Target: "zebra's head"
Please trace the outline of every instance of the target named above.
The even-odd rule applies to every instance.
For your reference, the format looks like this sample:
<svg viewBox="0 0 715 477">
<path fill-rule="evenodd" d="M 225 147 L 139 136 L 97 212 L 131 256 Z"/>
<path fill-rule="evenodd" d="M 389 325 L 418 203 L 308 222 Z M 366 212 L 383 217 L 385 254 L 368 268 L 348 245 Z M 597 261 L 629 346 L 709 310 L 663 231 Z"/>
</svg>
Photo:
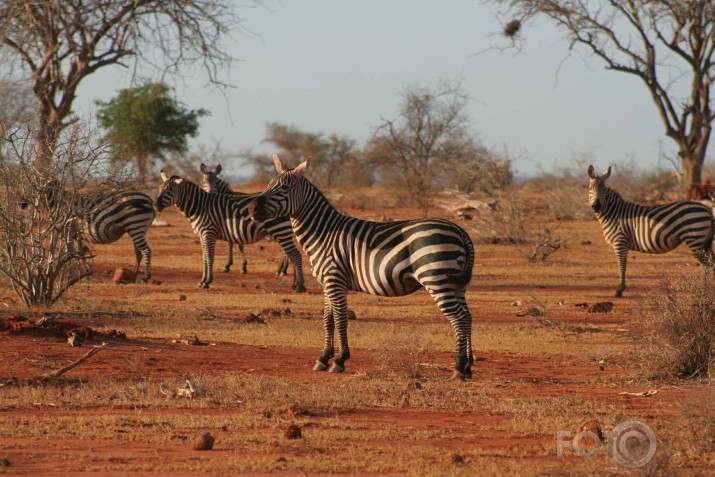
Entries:
<svg viewBox="0 0 715 477">
<path fill-rule="evenodd" d="M 293 216 L 297 214 L 302 206 L 304 195 L 304 188 L 300 186 L 307 180 L 302 175 L 309 169 L 311 157 L 291 170 L 285 167 L 280 158 L 275 154 L 273 156 L 274 164 L 279 175 L 270 181 L 265 191 L 259 195 L 249 204 L 248 209 L 251 218 L 260 222 L 283 216 Z"/>
<path fill-rule="evenodd" d="M 218 175 L 222 172 L 222 167 L 220 164 L 214 167 L 209 167 L 202 163 L 200 166 L 200 171 L 202 175 L 201 183 L 203 190 L 209 193 L 216 192 L 220 192 Z"/>
<path fill-rule="evenodd" d="M 159 191 L 154 203 L 156 210 L 160 212 L 165 208 L 175 204 L 178 197 L 178 192 L 177 192 L 179 185 L 185 180 L 177 176 L 173 176 L 169 177 L 162 169 L 161 174 L 162 182 Z"/>
<path fill-rule="evenodd" d="M 588 169 L 589 181 L 589 204 L 596 214 L 598 214 L 604 209 L 607 204 L 608 196 L 607 191 L 608 189 L 604 182 L 610 177 L 611 171 L 610 165 L 607 170 L 599 177 L 595 172 L 594 166 L 590 165 Z"/>
</svg>

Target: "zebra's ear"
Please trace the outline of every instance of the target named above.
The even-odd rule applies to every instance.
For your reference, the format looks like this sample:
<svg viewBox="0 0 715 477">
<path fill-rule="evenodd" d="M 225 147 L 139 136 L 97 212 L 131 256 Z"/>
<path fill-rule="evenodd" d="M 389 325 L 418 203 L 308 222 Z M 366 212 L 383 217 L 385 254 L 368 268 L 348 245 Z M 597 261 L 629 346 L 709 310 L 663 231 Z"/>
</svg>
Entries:
<svg viewBox="0 0 715 477">
<path fill-rule="evenodd" d="M 163 182 L 167 182 L 165 181 L 169 180 L 169 176 L 162 170 L 161 169 L 160 174 L 161 178 Z"/>
<path fill-rule="evenodd" d="M 207 168 L 205 164 L 203 163 L 201 163 L 200 168 L 200 172 L 203 174 L 208 174 Z"/>
<path fill-rule="evenodd" d="M 593 165 L 589 165 L 588 170 L 588 174 L 591 179 L 596 179 L 597 177 Z"/>
<path fill-rule="evenodd" d="M 217 165 L 215 169 L 215 173 L 216 175 L 220 174 L 222 170 L 222 166 L 220 165 L 221 164 Z"/>
<path fill-rule="evenodd" d="M 296 174 L 302 175 L 303 173 L 309 169 L 310 163 L 312 159 L 310 155 L 306 160 L 293 169 L 293 172 Z"/>
<path fill-rule="evenodd" d="M 611 166 L 609 166 L 607 170 L 602 174 L 601 179 L 605 181 L 605 180 L 609 178 L 611 173 Z"/>
<path fill-rule="evenodd" d="M 278 173 L 283 173 L 287 171 L 288 170 L 284 165 L 282 161 L 277 154 L 273 154 L 273 159 L 275 167 Z"/>
</svg>

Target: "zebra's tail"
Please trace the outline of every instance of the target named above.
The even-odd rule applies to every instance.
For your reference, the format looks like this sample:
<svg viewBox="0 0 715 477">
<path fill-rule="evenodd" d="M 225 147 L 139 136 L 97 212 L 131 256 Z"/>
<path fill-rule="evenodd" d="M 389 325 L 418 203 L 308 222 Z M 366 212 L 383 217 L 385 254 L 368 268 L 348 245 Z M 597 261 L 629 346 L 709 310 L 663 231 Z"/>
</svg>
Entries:
<svg viewBox="0 0 715 477">
<path fill-rule="evenodd" d="M 448 279 L 454 284 L 461 288 L 465 288 L 470 282 L 472 277 L 474 260 L 474 248 L 472 240 L 466 232 L 462 231 L 464 238 L 464 243 L 466 251 L 466 259 L 463 270 L 457 274 L 448 274 Z"/>
</svg>

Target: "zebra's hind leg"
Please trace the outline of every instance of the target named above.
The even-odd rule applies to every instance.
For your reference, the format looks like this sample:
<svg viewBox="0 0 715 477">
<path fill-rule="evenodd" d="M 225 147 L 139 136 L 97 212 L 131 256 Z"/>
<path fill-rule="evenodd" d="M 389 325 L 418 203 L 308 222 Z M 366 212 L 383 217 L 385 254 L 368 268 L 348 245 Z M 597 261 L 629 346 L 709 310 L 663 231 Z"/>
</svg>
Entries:
<svg viewBox="0 0 715 477">
<path fill-rule="evenodd" d="M 242 262 L 241 273 L 246 275 L 247 271 L 247 258 L 244 250 L 244 246 L 242 243 L 238 243 L 237 246 L 242 256 Z"/>
<path fill-rule="evenodd" d="M 449 291 L 440 292 L 432 289 L 428 289 L 430 294 L 436 302 L 439 308 L 448 320 L 452 326 L 455 334 L 455 366 L 452 379 L 458 379 L 462 380 L 471 379 L 472 375 L 471 366 L 473 362 L 473 357 L 471 349 L 471 335 L 472 317 L 464 298 L 464 290 L 451 292 Z"/>
<path fill-rule="evenodd" d="M 230 238 L 227 242 L 228 246 L 228 257 L 227 262 L 224 269 L 221 272 L 226 273 L 230 272 L 230 269 L 233 264 L 233 244 Z M 239 243 L 239 248 L 240 250 L 241 246 Z"/>
<path fill-rule="evenodd" d="M 288 254 L 284 253 L 282 261 L 278 268 L 277 272 L 277 275 L 282 276 L 286 276 L 287 274 L 288 267 L 289 261 Z"/>
<path fill-rule="evenodd" d="M 143 257 L 145 265 L 144 277 L 141 281 L 146 284 L 151 278 L 151 250 L 147 245 L 141 252 L 141 256 Z M 137 263 L 137 267 L 140 265 Z M 136 270 L 135 275 L 136 277 Z"/>
</svg>

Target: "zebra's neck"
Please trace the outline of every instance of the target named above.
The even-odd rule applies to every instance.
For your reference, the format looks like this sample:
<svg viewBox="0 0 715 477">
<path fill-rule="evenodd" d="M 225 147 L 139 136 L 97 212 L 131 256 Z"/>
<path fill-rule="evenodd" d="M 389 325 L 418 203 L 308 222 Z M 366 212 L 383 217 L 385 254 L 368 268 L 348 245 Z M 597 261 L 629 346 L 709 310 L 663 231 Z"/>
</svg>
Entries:
<svg viewBox="0 0 715 477">
<path fill-rule="evenodd" d="M 203 205 L 209 195 L 209 194 L 202 189 L 197 185 L 189 181 L 184 180 L 177 189 L 176 206 L 186 217 L 192 219 L 198 217 L 202 213 L 204 208 Z"/>
<path fill-rule="evenodd" d="M 291 218 L 291 222 L 293 226 L 296 238 L 301 245 L 306 251 L 310 249 L 310 243 L 320 242 L 335 229 L 336 226 L 344 222 L 348 217 L 336 210 L 322 192 L 315 186 L 306 179 L 304 179 L 303 190 L 304 195 L 301 207 Z"/>
<path fill-rule="evenodd" d="M 216 180 L 216 192 L 222 194 L 233 194 L 230 184 L 226 181 L 217 177 Z"/>
<path fill-rule="evenodd" d="M 602 201 L 602 208 L 596 215 L 601 222 L 613 219 L 619 219 L 621 215 L 620 213 L 624 208 L 630 206 L 631 210 L 640 209 L 645 209 L 648 207 L 624 200 L 618 192 L 606 187 L 605 190 L 605 197 Z"/>
</svg>

